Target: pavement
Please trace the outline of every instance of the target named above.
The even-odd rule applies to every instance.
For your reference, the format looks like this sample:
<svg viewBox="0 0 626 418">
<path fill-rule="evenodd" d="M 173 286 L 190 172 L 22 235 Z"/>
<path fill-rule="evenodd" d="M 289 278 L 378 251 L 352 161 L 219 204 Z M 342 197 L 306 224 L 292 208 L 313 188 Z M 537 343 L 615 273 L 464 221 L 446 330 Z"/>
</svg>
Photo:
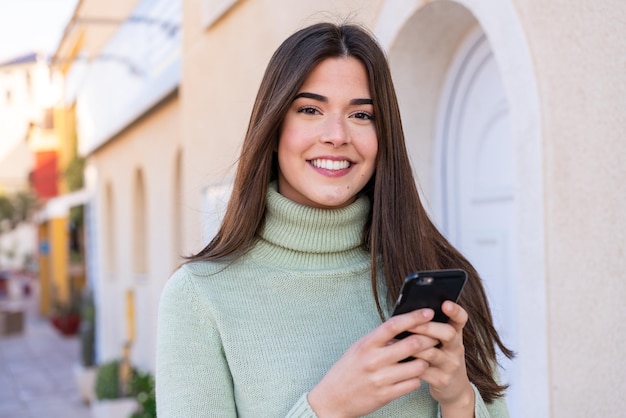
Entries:
<svg viewBox="0 0 626 418">
<path fill-rule="evenodd" d="M 56 418 L 88 418 L 92 416 L 88 405 L 83 403 L 75 382 L 73 369 L 79 362 L 79 341 L 77 337 L 63 337 L 49 324 L 48 320 L 39 315 L 37 304 L 37 291 L 31 294 L 8 300 L 5 295 L 0 301 L 4 306 L 9 303 L 22 309 L 25 313 L 23 332 L 7 335 L 0 335 L 0 418 L 33 418 L 37 417 Z"/>
</svg>

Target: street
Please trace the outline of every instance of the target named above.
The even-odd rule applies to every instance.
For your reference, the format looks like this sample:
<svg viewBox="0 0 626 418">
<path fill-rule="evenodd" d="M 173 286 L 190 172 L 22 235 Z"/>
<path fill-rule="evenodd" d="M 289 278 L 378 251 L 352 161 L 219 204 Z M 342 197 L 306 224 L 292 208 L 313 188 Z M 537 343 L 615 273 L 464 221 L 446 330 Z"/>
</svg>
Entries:
<svg viewBox="0 0 626 418">
<path fill-rule="evenodd" d="M 61 337 L 44 318 L 39 315 L 37 309 L 37 291 L 20 299 L 8 301 L 6 295 L 0 299 L 0 305 L 10 303 L 22 308 L 25 313 L 23 332 L 0 336 L 0 418 L 33 418 L 37 417 L 66 418 L 86 418 L 91 416 L 89 407 L 82 403 L 74 381 L 73 368 L 79 361 L 79 340 L 75 337 Z"/>
</svg>

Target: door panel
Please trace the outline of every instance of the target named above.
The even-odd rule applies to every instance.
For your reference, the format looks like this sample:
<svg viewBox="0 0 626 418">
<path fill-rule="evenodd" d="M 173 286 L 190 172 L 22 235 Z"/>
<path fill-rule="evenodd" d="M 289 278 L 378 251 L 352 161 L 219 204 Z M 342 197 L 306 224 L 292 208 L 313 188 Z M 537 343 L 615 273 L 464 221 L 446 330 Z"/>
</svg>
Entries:
<svg viewBox="0 0 626 418">
<path fill-rule="evenodd" d="M 498 67 L 484 33 L 477 28 L 466 39 L 459 49 L 451 67 L 442 97 L 440 134 L 438 138 L 441 159 L 439 177 L 441 181 L 442 212 L 440 216 L 443 232 L 472 263 L 481 275 L 489 298 L 496 327 L 507 345 L 515 349 L 514 332 L 516 321 L 514 317 L 516 298 L 510 285 L 516 278 L 514 259 L 516 238 L 515 217 L 515 159 L 509 110 Z M 515 416 L 517 392 L 514 382 L 517 374 L 514 362 L 502 361 L 505 370 L 501 371 L 503 380 L 514 383 L 506 396 L 513 416 Z"/>
</svg>

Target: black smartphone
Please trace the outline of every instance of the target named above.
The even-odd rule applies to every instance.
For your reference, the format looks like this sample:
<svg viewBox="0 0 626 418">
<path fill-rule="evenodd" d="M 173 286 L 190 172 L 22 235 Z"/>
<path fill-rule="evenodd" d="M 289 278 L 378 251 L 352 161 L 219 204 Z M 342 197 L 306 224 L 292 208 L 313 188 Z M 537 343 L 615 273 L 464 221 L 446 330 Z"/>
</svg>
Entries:
<svg viewBox="0 0 626 418">
<path fill-rule="evenodd" d="M 409 274 L 406 278 L 395 306 L 392 316 L 409 312 L 417 309 L 428 308 L 433 309 L 434 313 L 433 321 L 440 322 L 448 322 L 449 318 L 442 312 L 441 307 L 444 301 L 449 300 L 457 302 L 467 280 L 467 274 L 464 270 L 458 269 L 450 269 L 448 270 L 442 270 L 415 272 Z M 404 332 L 395 337 L 400 340 L 412 334 L 409 332 Z"/>
</svg>

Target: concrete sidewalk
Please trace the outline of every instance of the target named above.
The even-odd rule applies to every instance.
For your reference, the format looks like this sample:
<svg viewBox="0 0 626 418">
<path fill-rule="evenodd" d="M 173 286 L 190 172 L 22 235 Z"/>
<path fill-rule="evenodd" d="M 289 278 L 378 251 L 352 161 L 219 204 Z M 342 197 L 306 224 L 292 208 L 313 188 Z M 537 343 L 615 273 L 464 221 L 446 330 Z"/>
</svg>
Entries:
<svg viewBox="0 0 626 418">
<path fill-rule="evenodd" d="M 79 340 L 75 337 L 61 337 L 46 319 L 40 317 L 37 312 L 37 298 L 35 293 L 18 302 L 22 304 L 26 315 L 23 333 L 13 335 L 0 335 L 0 418 L 33 418 L 37 417 L 56 418 L 87 418 L 91 416 L 89 407 L 82 403 L 73 375 L 73 368 L 79 361 Z"/>
</svg>

